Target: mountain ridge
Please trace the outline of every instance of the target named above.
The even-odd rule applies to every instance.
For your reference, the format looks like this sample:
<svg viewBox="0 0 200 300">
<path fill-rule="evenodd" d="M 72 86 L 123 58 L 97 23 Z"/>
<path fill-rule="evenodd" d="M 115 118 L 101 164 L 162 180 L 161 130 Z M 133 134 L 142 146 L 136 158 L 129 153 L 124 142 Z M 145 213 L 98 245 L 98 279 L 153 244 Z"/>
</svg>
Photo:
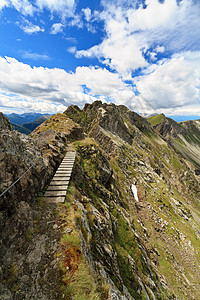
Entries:
<svg viewBox="0 0 200 300">
<path fill-rule="evenodd" d="M 68 193 L 66 197 L 66 203 L 56 208 L 57 216 L 54 229 L 48 227 L 49 233 L 57 229 L 58 237 L 54 252 L 54 258 L 49 254 L 48 263 L 42 250 L 35 268 L 41 268 L 42 272 L 33 271 L 30 263 L 28 277 L 30 278 L 32 272 L 39 277 L 39 283 L 34 276 L 33 285 L 27 281 L 27 296 L 37 281 L 38 291 L 34 290 L 35 300 L 41 292 L 44 299 L 55 299 L 51 295 L 51 289 L 47 291 L 47 277 L 42 277 L 42 274 L 51 274 L 51 266 L 56 257 L 55 270 L 61 270 L 60 277 L 62 284 L 51 277 L 52 295 L 57 281 L 57 292 L 62 289 L 64 299 L 87 299 L 145 299 L 197 299 L 200 292 L 200 269 L 198 264 L 200 252 L 199 240 L 200 236 L 200 186 L 199 167 L 193 163 L 191 157 L 187 157 L 175 148 L 175 142 L 183 132 L 188 131 L 188 144 L 199 151 L 197 138 L 193 138 L 193 123 L 184 124 L 185 128 L 167 119 L 153 127 L 147 120 L 123 106 L 98 102 L 88 104 L 82 109 L 76 106 L 71 106 L 62 114 L 56 114 L 47 120 L 33 131 L 30 137 L 36 148 L 42 153 L 44 165 L 56 168 L 68 145 L 76 150 L 77 154 Z M 15 282 L 22 288 L 11 291 L 16 300 L 22 297 L 24 284 L 22 278 L 24 264 L 19 264 L 14 254 L 12 263 L 19 269 L 15 274 Z M 32 224 L 31 247 L 27 252 L 31 258 L 33 246 L 41 237 Z M 4 286 L 10 290 L 12 285 L 5 272 L 3 279 Z M 27 261 L 26 255 L 21 249 L 12 248 L 22 257 Z M 10 129 L 1 129 L 6 141 L 10 133 Z M 83 270 L 89 279 L 85 288 L 82 274 Z M 0 162 L 4 161 L 8 151 L 5 146 Z M 46 218 L 50 208 L 42 210 L 43 217 Z M 42 196 L 35 202 L 45 206 Z M 3 269 L 7 266 L 4 258 Z M 20 225 L 24 228 L 22 217 Z M 35 174 L 39 177 L 40 169 Z M 25 200 L 18 199 L 19 204 Z M 29 220 L 34 224 L 35 218 Z M 44 241 L 39 244 L 42 249 Z M 6 223 L 11 220 L 7 216 Z M 23 134 L 18 137 L 23 140 Z M 16 245 L 17 239 L 12 241 Z M 32 206 L 29 200 L 30 211 Z M 96 278 L 94 283 L 91 278 Z"/>
</svg>

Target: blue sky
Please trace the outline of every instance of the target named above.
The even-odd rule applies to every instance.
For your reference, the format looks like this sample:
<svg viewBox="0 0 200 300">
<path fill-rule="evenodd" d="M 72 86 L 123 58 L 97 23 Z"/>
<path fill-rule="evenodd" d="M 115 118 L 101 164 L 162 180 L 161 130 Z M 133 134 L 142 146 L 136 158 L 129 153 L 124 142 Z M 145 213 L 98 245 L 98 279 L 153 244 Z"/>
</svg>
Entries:
<svg viewBox="0 0 200 300">
<path fill-rule="evenodd" d="M 98 100 L 126 105 L 131 109 L 142 114 L 163 113 L 167 115 L 188 116 L 200 116 L 200 2 L 196 0 L 96 0 L 83 1 L 71 0 L 0 0 L 0 110 L 5 113 L 13 113 L 34 112 L 51 113 L 62 112 L 71 104 L 82 106 L 86 103 Z"/>
</svg>

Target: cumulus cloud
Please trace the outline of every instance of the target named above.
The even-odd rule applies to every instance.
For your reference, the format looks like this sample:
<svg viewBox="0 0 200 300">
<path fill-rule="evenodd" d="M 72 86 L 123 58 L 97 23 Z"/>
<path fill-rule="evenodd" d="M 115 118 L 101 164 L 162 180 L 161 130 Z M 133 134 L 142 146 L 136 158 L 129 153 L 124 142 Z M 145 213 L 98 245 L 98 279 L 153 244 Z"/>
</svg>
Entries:
<svg viewBox="0 0 200 300">
<path fill-rule="evenodd" d="M 61 23 L 54 23 L 51 28 L 50 33 L 53 34 L 57 34 L 63 31 L 63 29 L 64 25 Z"/>
<path fill-rule="evenodd" d="M 1 10 L 5 7 L 9 5 L 7 0 L 2 0 L 0 3 L 0 10 Z"/>
<path fill-rule="evenodd" d="M 59 14 L 63 19 L 67 17 L 72 17 L 74 14 L 75 9 L 76 5 L 75 4 L 75 0 L 36 0 L 36 4 L 39 9 L 41 10 L 45 8 L 49 10 L 52 14 L 55 13 Z"/>
<path fill-rule="evenodd" d="M 114 93 L 123 89 L 129 89 L 129 88 L 120 78 L 118 74 L 110 72 L 106 69 L 91 67 L 77 67 L 75 74 L 75 77 L 78 82 L 80 82 L 88 87 L 93 95 L 110 96 L 114 101 L 114 96 L 113 98 Z"/>
<path fill-rule="evenodd" d="M 126 1 L 122 1 L 123 3 L 111 1 L 105 2 L 104 0 L 105 9 L 99 16 L 103 22 L 106 34 L 104 40 L 98 45 L 96 45 L 89 49 L 81 50 L 77 52 L 77 57 L 96 57 L 102 62 L 126 77 L 129 74 L 139 68 L 144 68 L 148 67 L 148 61 L 143 54 L 154 47 L 155 53 L 159 52 L 164 53 L 165 51 L 178 52 L 188 49 L 197 50 L 200 46 L 200 7 L 199 3 L 194 4 L 191 0 L 183 0 L 179 2 L 175 0 L 166 0 L 162 2 L 158 0 L 146 0 L 146 6 L 135 4 L 131 6 L 131 1 L 125 5 Z M 156 54 L 152 52 L 151 59 L 157 59 Z"/>
<path fill-rule="evenodd" d="M 78 67 L 74 73 L 69 73 L 59 68 L 52 69 L 40 67 L 31 67 L 28 65 L 20 62 L 13 58 L 7 57 L 6 58 L 0 57 L 0 90 L 2 95 L 6 93 L 7 95 L 7 99 L 10 98 L 10 103 L 14 101 L 13 94 L 20 100 L 17 102 L 19 106 L 23 98 L 23 107 L 25 107 L 25 102 L 27 101 L 27 105 L 36 102 L 39 108 L 39 103 L 49 103 L 55 106 L 62 105 L 62 108 L 72 104 L 83 105 L 87 102 L 92 102 L 98 99 L 106 99 L 106 97 L 111 97 L 114 102 L 113 95 L 123 90 L 131 91 L 131 87 L 122 82 L 119 76 L 104 69 L 92 67 Z M 0 106 L 7 106 L 8 102 L 3 102 Z M 83 86 L 87 87 L 87 93 L 83 87 Z M 13 97 L 9 97 L 10 93 Z"/>
<path fill-rule="evenodd" d="M 154 111 L 172 111 L 176 109 L 191 105 L 196 105 L 199 103 L 200 95 L 200 52 L 192 53 L 194 52 L 187 52 L 185 53 L 181 53 L 174 55 L 172 59 L 164 60 L 154 71 L 144 75 L 135 80 L 137 88 L 141 96 L 139 96 L 140 100 L 146 105 L 146 110 L 150 109 Z"/>
<path fill-rule="evenodd" d="M 31 15 L 31 16 L 35 13 L 41 12 L 41 11 L 45 9 L 49 10 L 52 14 L 58 14 L 63 20 L 68 17 L 74 17 L 74 14 L 76 6 L 75 0 L 38 0 L 34 1 L 34 5 L 31 0 L 1 0 L 0 3 L 0 10 L 1 10 L 6 7 L 9 7 L 14 8 L 18 11 L 24 15 Z"/>
<path fill-rule="evenodd" d="M 86 21 L 89 22 L 91 18 L 91 10 L 88 6 L 87 8 L 83 9 L 82 10 L 84 14 Z"/>
<path fill-rule="evenodd" d="M 19 25 L 22 30 L 26 33 L 32 35 L 30 34 L 34 34 L 40 32 L 44 32 L 44 28 L 41 28 L 40 26 L 32 24 L 32 23 L 27 20 L 24 20 L 24 24 L 21 24 Z"/>
<path fill-rule="evenodd" d="M 139 93 L 138 97 L 135 94 L 133 86 L 123 81 L 119 74 L 111 72 L 104 68 L 96 67 L 77 67 L 75 72 L 68 73 L 64 70 L 56 68 L 52 69 L 40 67 L 31 67 L 12 58 L 0 58 L 0 80 L 1 106 L 8 107 L 14 107 L 14 102 L 16 98 L 17 107 L 27 108 L 31 108 L 38 112 L 39 107 L 49 112 L 52 108 L 52 112 L 63 111 L 67 105 L 74 104 L 82 106 L 88 102 L 90 103 L 98 99 L 105 101 L 108 99 L 113 102 L 126 105 L 131 109 L 138 112 L 145 113 L 163 112 L 167 114 L 188 114 L 200 110 L 199 100 L 200 96 L 200 52 L 185 52 L 174 55 L 171 59 L 164 60 L 158 65 L 148 67 L 144 75 L 133 79 L 133 83 Z"/>
<path fill-rule="evenodd" d="M 27 0 L 1 0 L 0 5 L 0 10 L 4 8 L 5 7 L 13 7 L 18 11 L 25 15 L 33 15 L 34 11 L 35 11 L 35 7 Z"/>
<path fill-rule="evenodd" d="M 41 100 L 43 101 L 37 100 L 32 101 L 32 99 L 24 98 L 20 97 L 16 94 L 5 93 L 0 88 L 0 96 L 1 94 L 0 101 L 0 107 L 4 112 L 5 113 L 12 113 L 13 111 L 21 113 L 24 112 L 35 112 L 46 113 L 50 113 L 55 112 L 53 113 L 62 112 L 67 108 L 64 105 L 51 103 L 49 101 Z"/>
</svg>

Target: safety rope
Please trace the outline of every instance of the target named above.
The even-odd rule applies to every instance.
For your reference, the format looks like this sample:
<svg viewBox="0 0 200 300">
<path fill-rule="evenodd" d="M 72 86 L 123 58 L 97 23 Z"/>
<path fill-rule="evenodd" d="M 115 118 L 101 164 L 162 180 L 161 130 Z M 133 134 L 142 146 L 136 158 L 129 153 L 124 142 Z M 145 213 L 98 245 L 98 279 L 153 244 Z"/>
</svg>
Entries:
<svg viewBox="0 0 200 300">
<path fill-rule="evenodd" d="M 10 185 L 11 186 L 7 188 L 0 196 L 1 197 L 15 185 L 28 171 L 33 167 L 42 156 L 41 154 L 40 156 L 29 168 L 25 173 L 18 178 L 15 182 Z"/>
</svg>

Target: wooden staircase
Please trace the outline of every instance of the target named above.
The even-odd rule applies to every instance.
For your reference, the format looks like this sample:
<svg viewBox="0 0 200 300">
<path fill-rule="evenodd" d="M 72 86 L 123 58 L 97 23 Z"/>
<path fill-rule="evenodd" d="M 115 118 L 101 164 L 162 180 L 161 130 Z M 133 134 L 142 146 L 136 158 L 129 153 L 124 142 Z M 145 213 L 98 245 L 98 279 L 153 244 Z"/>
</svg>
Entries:
<svg viewBox="0 0 200 300">
<path fill-rule="evenodd" d="M 68 151 L 65 156 L 57 170 L 44 196 L 46 201 L 49 203 L 64 203 L 71 175 L 73 166 L 74 164 L 76 153 L 75 151 Z"/>
</svg>

